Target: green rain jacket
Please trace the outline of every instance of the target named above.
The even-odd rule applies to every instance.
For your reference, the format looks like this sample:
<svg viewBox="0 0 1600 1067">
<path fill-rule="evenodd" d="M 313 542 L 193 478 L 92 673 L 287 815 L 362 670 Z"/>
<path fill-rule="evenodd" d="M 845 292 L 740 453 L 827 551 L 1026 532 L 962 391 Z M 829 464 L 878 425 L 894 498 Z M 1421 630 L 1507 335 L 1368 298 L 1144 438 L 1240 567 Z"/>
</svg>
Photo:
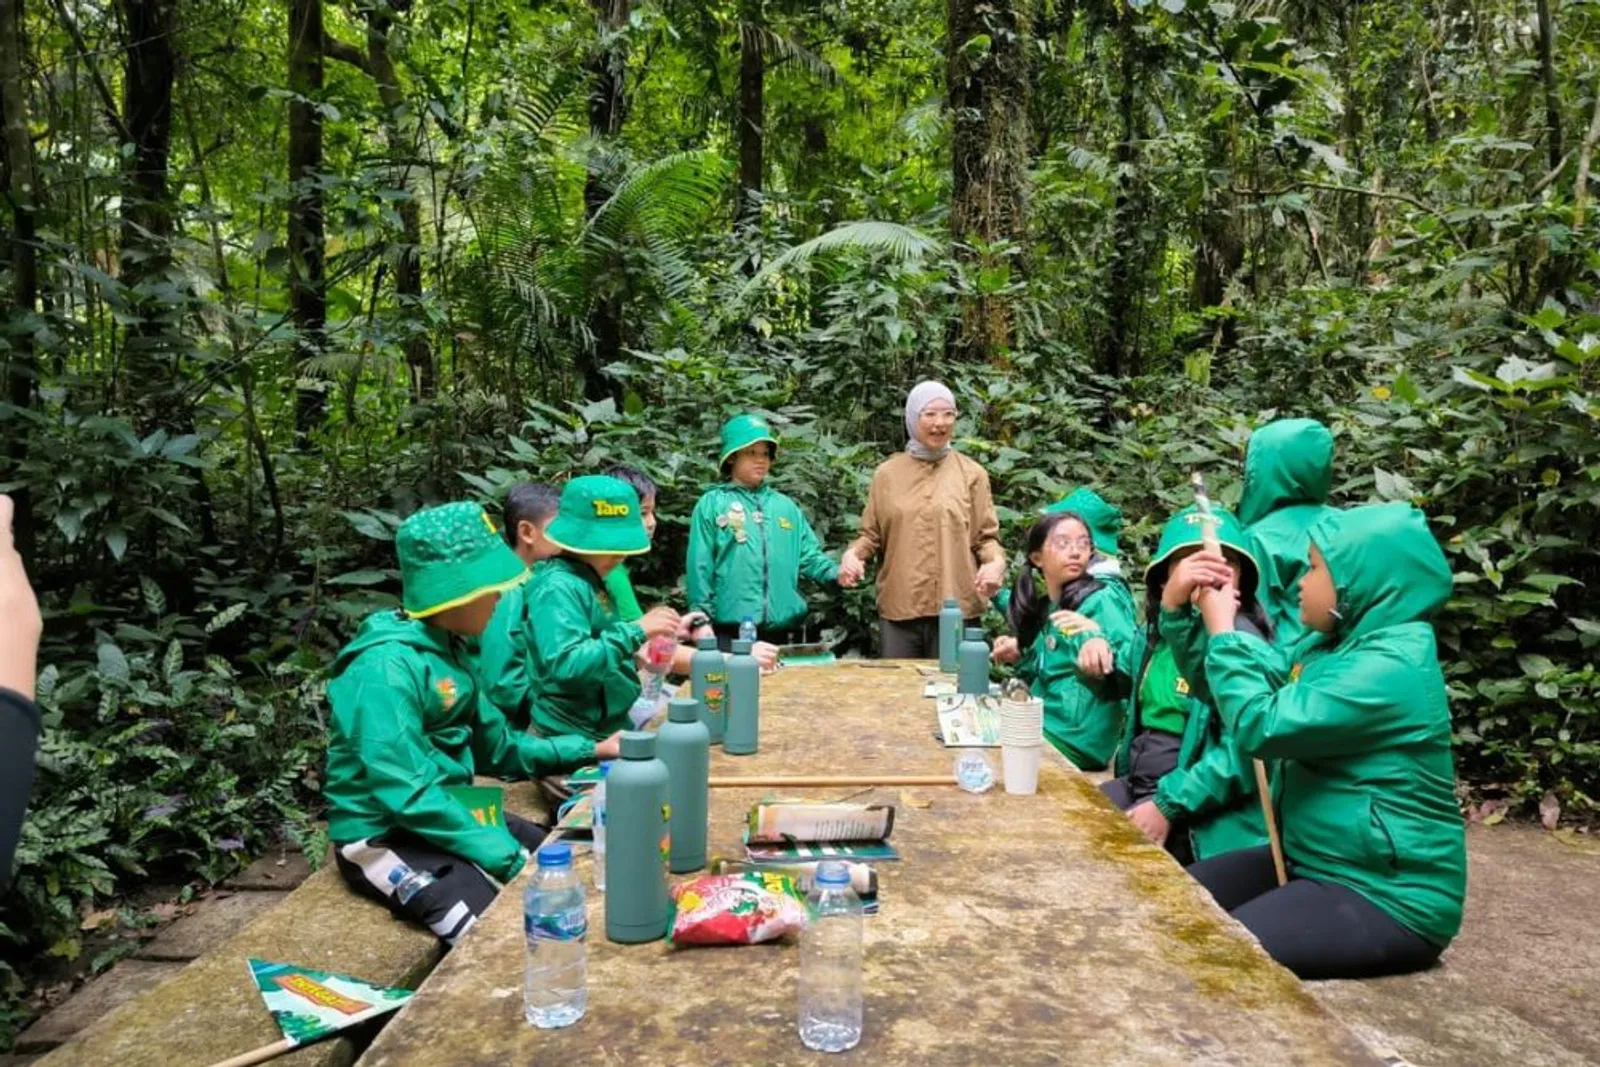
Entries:
<svg viewBox="0 0 1600 1067">
<path fill-rule="evenodd" d="M 699 500 L 691 518 L 686 581 L 690 607 L 708 614 L 715 623 L 738 624 L 748 615 L 762 628 L 785 629 L 803 622 L 808 608 L 798 589 L 801 575 L 822 584 L 837 581 L 838 564 L 824 553 L 808 521 L 791 498 L 765 484 L 753 490 L 729 482 L 710 488 Z"/>
<path fill-rule="evenodd" d="M 1352 887 L 1427 941 L 1444 948 L 1459 931 L 1466 885 L 1464 826 L 1455 799 L 1450 714 L 1430 616 L 1451 597 L 1452 581 L 1448 565 L 1421 512 L 1407 504 L 1387 504 L 1327 514 L 1312 527 L 1309 537 L 1325 557 L 1337 591 L 1338 633 L 1303 641 L 1293 663 L 1258 639 L 1237 632 L 1212 636 L 1206 656 L 1207 674 L 1219 708 L 1245 754 L 1280 761 L 1279 806 L 1286 858 L 1293 874 Z"/>
<path fill-rule="evenodd" d="M 1017 673 L 1044 702 L 1044 734 L 1051 744 L 1081 770 L 1103 770 L 1115 752 L 1133 673 L 1138 666 L 1141 644 L 1137 623 L 1131 610 L 1131 597 L 1118 578 L 1108 578 L 1075 609 L 1098 624 L 1099 631 L 1069 636 L 1047 620 L 1028 653 L 1017 663 Z M 1084 643 L 1097 636 L 1106 639 L 1113 651 L 1115 670 L 1104 679 L 1092 679 L 1079 674 L 1076 661 Z"/>
<path fill-rule="evenodd" d="M 525 584 L 505 594 L 484 636 L 480 661 L 491 701 L 514 721 L 526 721 L 540 735 L 578 734 L 599 741 L 630 725 L 628 712 L 642 691 L 632 656 L 647 640 L 638 623 L 619 620 L 601 578 L 586 563 L 563 556 L 545 562 Z"/>
<path fill-rule="evenodd" d="M 535 738 L 515 732 L 481 694 L 468 641 L 392 610 L 371 615 L 336 659 L 328 686 L 331 715 L 324 796 L 329 806 L 329 837 L 340 845 L 402 829 L 475 864 L 504 883 L 522 868 L 522 847 L 505 828 L 480 826 L 469 810 L 446 792 L 445 786 L 470 785 L 476 772 L 521 779 L 563 772 L 593 759 L 594 743 L 582 737 Z"/>
<path fill-rule="evenodd" d="M 1251 437 L 1246 454 L 1243 492 L 1237 515 L 1247 529 L 1260 570 L 1259 595 L 1273 629 L 1273 642 L 1284 650 L 1295 646 L 1306 630 L 1299 619 L 1298 581 L 1308 567 L 1308 529 L 1332 509 L 1325 504 L 1331 488 L 1334 442 L 1329 429 L 1312 419 L 1285 419 L 1265 425 Z"/>
<path fill-rule="evenodd" d="M 1171 647 L 1186 695 L 1187 714 L 1176 768 L 1161 779 L 1152 802 L 1172 822 L 1187 828 L 1196 861 L 1233 850 L 1258 847 L 1268 841 L 1251 762 L 1233 742 L 1205 684 L 1206 632 L 1197 612 L 1189 606 L 1174 612 L 1162 607 L 1159 623 L 1159 639 Z"/>
</svg>

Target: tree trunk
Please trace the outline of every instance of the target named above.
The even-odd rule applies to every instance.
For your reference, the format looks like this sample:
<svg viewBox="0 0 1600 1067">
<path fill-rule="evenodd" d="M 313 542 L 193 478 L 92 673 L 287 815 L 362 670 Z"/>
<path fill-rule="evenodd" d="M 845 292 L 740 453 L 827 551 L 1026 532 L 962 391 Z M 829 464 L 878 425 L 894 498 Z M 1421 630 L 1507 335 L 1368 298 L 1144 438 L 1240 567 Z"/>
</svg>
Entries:
<svg viewBox="0 0 1600 1067">
<path fill-rule="evenodd" d="M 121 281 L 132 291 L 139 317 L 130 324 L 125 337 L 123 391 L 135 411 L 135 422 L 142 434 L 159 427 L 174 433 L 188 432 L 178 394 L 179 358 L 173 344 L 173 305 L 151 289 L 165 277 L 172 263 L 173 207 L 168 188 L 176 59 L 176 0 L 120 0 L 126 43 L 121 108 L 122 123 L 132 143 L 122 153 L 122 203 L 120 211 L 119 256 Z"/>
<path fill-rule="evenodd" d="M 405 352 L 414 401 L 431 399 L 436 393 L 435 369 L 428 331 L 421 326 L 423 288 L 420 208 L 409 187 L 410 155 L 414 152 L 418 134 L 413 130 L 409 132 L 404 118 L 406 103 L 389 49 L 389 33 L 394 21 L 390 8 L 378 3 L 367 10 L 368 32 L 367 69 L 375 81 L 383 111 L 383 124 L 395 174 L 395 189 L 405 194 L 396 204 L 402 227 L 402 242 L 395 263 L 395 292 L 401 310 L 409 315 Z"/>
<path fill-rule="evenodd" d="M 26 88 L 22 73 L 22 0 L 0 0 L 0 109 L 7 180 L 5 190 L 12 216 L 9 252 L 12 286 L 7 317 L 14 322 L 30 318 L 35 314 L 38 293 L 36 244 L 38 199 L 31 140 L 28 132 Z M 8 402 L 21 411 L 31 408 L 37 374 L 31 330 L 19 330 L 11 334 L 5 364 Z M 12 493 L 15 502 L 14 529 L 16 544 L 24 558 L 32 559 L 34 539 L 30 496 L 26 487 Z M 15 420 L 7 433 L 6 455 L 8 474 L 15 477 L 28 455 L 28 435 Z"/>
<path fill-rule="evenodd" d="M 1026 170 L 1030 145 L 1028 48 L 1029 18 L 1025 0 L 947 0 L 947 98 L 952 120 L 953 191 L 949 228 L 959 257 L 974 280 L 1017 262 L 1017 257 L 1000 254 L 996 246 L 1021 242 L 1025 231 Z M 983 293 L 963 299 L 959 326 L 947 332 L 947 354 L 964 360 L 991 362 L 1003 356 L 1014 343 L 1014 321 L 1007 297 Z"/>
<path fill-rule="evenodd" d="M 1536 9 L 1539 26 L 1537 50 L 1540 65 L 1546 118 L 1548 159 L 1550 170 L 1555 171 L 1561 167 L 1564 154 L 1560 112 L 1560 100 L 1553 58 L 1555 30 L 1550 0 L 1536 0 Z"/>
<path fill-rule="evenodd" d="M 296 331 L 294 358 L 298 376 L 295 425 L 297 448 L 309 448 L 311 434 L 323 423 L 326 406 L 325 391 L 313 379 L 320 376 L 311 365 L 321 354 L 325 344 L 326 296 L 323 200 L 317 184 L 322 161 L 322 124 L 316 104 L 323 86 L 323 47 L 322 0 L 289 0 L 289 87 L 292 95 L 289 106 L 288 163 L 291 196 L 288 208 L 288 232 L 290 317 Z"/>
<path fill-rule="evenodd" d="M 1117 166 L 1117 188 L 1113 216 L 1114 229 L 1107 283 L 1106 322 L 1100 345 L 1099 366 L 1104 373 L 1114 377 L 1138 375 L 1141 361 L 1138 350 L 1138 321 L 1142 290 L 1142 231 L 1146 205 L 1140 176 L 1136 173 L 1141 137 L 1137 103 L 1141 65 L 1140 45 L 1133 27 L 1134 11 L 1124 2 L 1120 4 L 1117 34 L 1120 57 L 1120 80 L 1118 106 L 1120 133 L 1115 155 Z"/>
<path fill-rule="evenodd" d="M 762 0 L 741 0 L 739 29 L 740 37 L 739 180 L 735 209 L 736 227 L 755 227 L 760 220 L 760 198 L 763 188 L 764 123 L 764 59 L 761 36 L 764 20 Z"/>
<path fill-rule="evenodd" d="M 627 24 L 630 0 L 589 0 L 598 20 L 599 48 L 589 66 L 591 81 L 589 101 L 590 133 L 604 142 L 618 136 L 627 114 L 626 79 L 627 52 L 618 32 Z M 599 294 L 590 313 L 589 327 L 594 339 L 593 350 L 580 350 L 577 367 L 586 399 L 602 399 L 613 392 L 602 368 L 622 358 L 622 299 L 617 293 Z M 586 216 L 592 218 L 610 195 L 598 159 L 591 159 L 585 186 Z"/>
</svg>

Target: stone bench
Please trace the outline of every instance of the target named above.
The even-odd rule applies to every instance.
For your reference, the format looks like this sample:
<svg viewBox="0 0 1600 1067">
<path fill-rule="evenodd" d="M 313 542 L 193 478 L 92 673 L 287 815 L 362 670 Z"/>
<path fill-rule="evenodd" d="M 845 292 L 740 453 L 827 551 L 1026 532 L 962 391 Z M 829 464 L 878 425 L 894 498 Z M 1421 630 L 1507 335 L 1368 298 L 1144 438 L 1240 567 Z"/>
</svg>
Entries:
<svg viewBox="0 0 1600 1067">
<path fill-rule="evenodd" d="M 347 973 L 381 985 L 415 988 L 442 958 L 442 946 L 430 932 L 395 919 L 382 905 L 353 894 L 330 864 L 315 873 L 277 905 L 165 981 L 107 1014 L 43 1059 L 35 1067 L 203 1067 L 280 1039 L 282 1035 L 264 1003 L 246 964 L 249 957 Z M 347 1067 L 360 1049 L 350 1037 L 340 1037 L 300 1049 L 273 1062 L 289 1067 Z"/>
</svg>

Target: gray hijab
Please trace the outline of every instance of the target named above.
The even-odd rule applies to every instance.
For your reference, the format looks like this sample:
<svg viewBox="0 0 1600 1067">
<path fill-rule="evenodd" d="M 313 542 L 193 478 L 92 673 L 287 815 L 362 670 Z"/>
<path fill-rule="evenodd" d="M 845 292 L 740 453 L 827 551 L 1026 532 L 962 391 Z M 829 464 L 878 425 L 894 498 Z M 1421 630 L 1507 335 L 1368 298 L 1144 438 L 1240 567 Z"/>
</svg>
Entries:
<svg viewBox="0 0 1600 1067">
<path fill-rule="evenodd" d="M 917 425 L 923 410 L 936 400 L 943 400 L 955 407 L 955 399 L 951 390 L 941 383 L 929 380 L 918 383 L 909 393 L 905 408 L 905 422 L 908 434 L 907 451 L 915 458 L 932 463 L 943 458 L 952 450 L 952 446 L 948 444 L 936 449 L 923 444 L 917 437 Z"/>
</svg>

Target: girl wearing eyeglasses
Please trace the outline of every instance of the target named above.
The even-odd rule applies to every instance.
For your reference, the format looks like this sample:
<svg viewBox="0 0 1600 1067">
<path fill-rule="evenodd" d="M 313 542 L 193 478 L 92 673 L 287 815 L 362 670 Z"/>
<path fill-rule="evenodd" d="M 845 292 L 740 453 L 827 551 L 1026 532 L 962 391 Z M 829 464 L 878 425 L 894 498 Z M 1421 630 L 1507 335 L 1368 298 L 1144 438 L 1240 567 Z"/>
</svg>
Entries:
<svg viewBox="0 0 1600 1067">
<path fill-rule="evenodd" d="M 1023 568 L 1014 583 L 1006 613 L 1013 635 L 997 639 L 992 655 L 997 662 L 1015 662 L 1018 674 L 1044 702 L 1045 736 L 1055 748 L 1081 770 L 1099 770 L 1106 767 L 1116 747 L 1140 643 L 1130 598 L 1090 572 L 1096 551 L 1088 523 L 1076 511 L 1060 510 L 1043 514 L 1029 531 Z"/>
</svg>

